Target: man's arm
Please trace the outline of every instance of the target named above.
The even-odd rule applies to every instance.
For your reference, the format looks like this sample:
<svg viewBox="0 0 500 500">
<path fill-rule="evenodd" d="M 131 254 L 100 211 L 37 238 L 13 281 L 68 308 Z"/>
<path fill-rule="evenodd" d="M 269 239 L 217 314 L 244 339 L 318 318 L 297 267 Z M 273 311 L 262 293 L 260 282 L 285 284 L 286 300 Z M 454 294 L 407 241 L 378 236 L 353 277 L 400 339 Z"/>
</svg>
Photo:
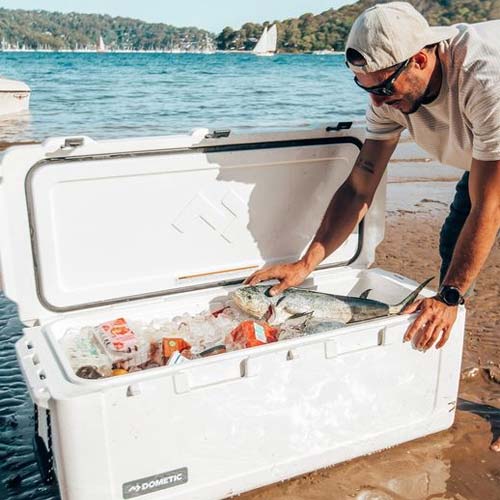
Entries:
<svg viewBox="0 0 500 500">
<path fill-rule="evenodd" d="M 485 161 L 473 160 L 469 180 L 469 193 L 471 201 L 471 211 L 464 225 L 456 245 L 450 266 L 442 284 L 456 286 L 463 294 L 473 285 L 492 248 L 500 227 L 500 161 Z M 410 305 L 404 312 L 409 313 L 420 310 L 420 314 L 406 334 L 405 339 L 410 341 L 420 329 L 424 329 L 418 341 L 417 347 L 428 350 L 436 341 L 440 337 L 437 348 L 442 347 L 449 338 L 450 332 L 457 315 L 457 307 L 448 306 L 436 298 L 428 298 Z"/>
<path fill-rule="evenodd" d="M 252 285 L 271 279 L 277 279 L 281 282 L 272 288 L 270 293 L 274 295 L 281 292 L 287 288 L 301 284 L 304 280 L 316 267 L 323 260 L 340 246 L 351 233 L 367 212 L 384 172 L 388 162 L 398 142 L 398 138 L 387 140 L 366 140 L 362 147 L 359 155 L 349 176 L 333 197 L 327 209 L 317 233 L 303 257 L 297 262 L 272 266 L 256 272 L 247 278 L 246 283 Z"/>
</svg>

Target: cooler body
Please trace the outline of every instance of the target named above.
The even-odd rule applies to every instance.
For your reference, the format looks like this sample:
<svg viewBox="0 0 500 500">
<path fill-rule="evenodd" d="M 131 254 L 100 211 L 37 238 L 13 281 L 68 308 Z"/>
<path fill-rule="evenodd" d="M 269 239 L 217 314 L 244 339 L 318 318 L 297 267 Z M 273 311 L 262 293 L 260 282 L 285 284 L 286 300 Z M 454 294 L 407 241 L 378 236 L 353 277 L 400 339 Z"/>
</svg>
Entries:
<svg viewBox="0 0 500 500">
<path fill-rule="evenodd" d="M 98 322 L 110 312 L 93 313 L 91 317 L 68 318 L 44 327 L 28 328 L 16 347 L 27 379 L 35 382 L 31 390 L 49 408 L 51 424 L 51 442 L 57 476 L 63 498 L 71 500 L 136 498 L 145 495 L 153 499 L 208 499 L 223 498 L 383 449 L 448 428 L 453 422 L 458 388 L 465 316 L 462 309 L 449 340 L 444 349 L 421 352 L 402 339 L 414 315 L 375 320 L 329 332 L 230 353 L 176 367 L 164 367 L 103 381 L 83 381 L 72 374 L 57 342 L 68 326 L 79 322 Z M 413 281 L 379 270 L 343 269 L 316 276 L 310 287 L 320 291 L 355 294 L 372 287 L 375 299 L 396 302 L 417 285 Z M 166 303 L 117 308 L 113 314 L 126 313 L 131 317 L 146 317 L 177 310 L 179 305 L 172 300 Z M 204 301 L 210 301 L 215 295 L 197 292 L 182 303 L 182 309 L 196 311 Z M 221 295 L 226 290 L 214 290 L 213 294 Z M 39 381 L 40 370 L 46 375 Z"/>
</svg>

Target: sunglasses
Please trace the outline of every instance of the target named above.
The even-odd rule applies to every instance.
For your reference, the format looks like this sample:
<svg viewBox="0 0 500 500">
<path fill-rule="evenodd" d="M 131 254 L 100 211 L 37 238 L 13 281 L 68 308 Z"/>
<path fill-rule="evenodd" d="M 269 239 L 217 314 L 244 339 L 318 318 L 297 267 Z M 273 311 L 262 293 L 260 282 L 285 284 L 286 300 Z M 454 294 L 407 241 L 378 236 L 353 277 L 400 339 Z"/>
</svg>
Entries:
<svg viewBox="0 0 500 500">
<path fill-rule="evenodd" d="M 378 85 L 369 87 L 365 87 L 358 81 L 357 77 L 354 77 L 354 81 L 359 87 L 368 92 L 378 96 L 392 96 L 394 93 L 394 83 L 398 77 L 407 66 L 410 60 L 409 58 L 399 66 L 391 76 Z"/>
</svg>

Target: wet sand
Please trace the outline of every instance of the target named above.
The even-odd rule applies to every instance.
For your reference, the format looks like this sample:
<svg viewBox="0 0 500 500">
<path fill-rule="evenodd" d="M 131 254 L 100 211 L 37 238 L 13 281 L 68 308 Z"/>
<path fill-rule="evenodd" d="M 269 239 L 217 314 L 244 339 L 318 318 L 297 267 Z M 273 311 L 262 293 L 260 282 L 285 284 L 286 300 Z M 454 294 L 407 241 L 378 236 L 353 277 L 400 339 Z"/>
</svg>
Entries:
<svg viewBox="0 0 500 500">
<path fill-rule="evenodd" d="M 500 437 L 500 244 L 498 240 L 477 282 L 475 293 L 467 303 L 466 337 L 462 365 L 462 378 L 455 422 L 451 429 L 368 456 L 357 459 L 242 495 L 242 500 L 404 500 L 500 500 L 500 454 L 489 450 L 492 439 Z M 455 184 L 463 172 L 414 157 L 406 157 L 400 148 L 389 168 L 386 237 L 377 252 L 376 266 L 409 276 L 419 281 L 433 275 L 438 276 L 440 262 L 438 252 L 439 229 L 448 211 L 448 205 L 452 198 Z"/>
</svg>

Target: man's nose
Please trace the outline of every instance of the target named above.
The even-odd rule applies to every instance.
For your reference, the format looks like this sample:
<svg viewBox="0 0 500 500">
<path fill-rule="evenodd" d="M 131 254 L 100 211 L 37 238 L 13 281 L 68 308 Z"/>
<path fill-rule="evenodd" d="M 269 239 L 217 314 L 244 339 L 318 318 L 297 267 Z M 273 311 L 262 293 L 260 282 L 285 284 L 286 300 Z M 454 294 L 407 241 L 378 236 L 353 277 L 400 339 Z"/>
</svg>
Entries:
<svg viewBox="0 0 500 500">
<path fill-rule="evenodd" d="M 370 97 L 374 106 L 379 107 L 386 101 L 387 97 L 385 96 L 379 96 L 374 94 L 370 94 Z"/>
</svg>

